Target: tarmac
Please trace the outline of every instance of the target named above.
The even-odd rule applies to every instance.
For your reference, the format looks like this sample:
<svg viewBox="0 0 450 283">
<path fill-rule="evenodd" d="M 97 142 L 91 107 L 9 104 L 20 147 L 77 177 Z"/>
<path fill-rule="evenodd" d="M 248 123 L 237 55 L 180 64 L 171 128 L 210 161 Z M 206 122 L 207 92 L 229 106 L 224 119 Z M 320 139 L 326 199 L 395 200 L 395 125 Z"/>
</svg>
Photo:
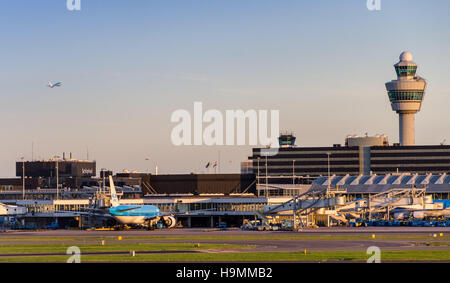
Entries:
<svg viewBox="0 0 450 283">
<path fill-rule="evenodd" d="M 13 237 L 24 236 L 51 236 L 53 237 L 64 236 L 68 237 L 73 236 L 114 236 L 122 234 L 130 236 L 184 236 L 227 235 L 305 235 L 359 235 L 372 234 L 374 233 L 388 235 L 420 235 L 434 233 L 446 233 L 450 235 L 450 227 L 421 227 L 399 226 L 373 226 L 369 227 L 331 227 L 309 228 L 303 229 L 297 232 L 291 231 L 248 231 L 235 228 L 224 229 L 208 228 L 186 228 L 164 229 L 147 230 L 141 229 L 133 229 L 120 231 L 110 230 L 66 230 L 62 229 L 54 230 L 7 230 L 0 233 L 0 237 L 15 236 Z"/>
<path fill-rule="evenodd" d="M 79 237 L 81 242 L 98 241 L 97 237 L 123 237 L 123 243 L 150 243 L 154 242 L 161 243 L 204 243 L 246 245 L 255 246 L 250 250 L 234 250 L 229 252 L 293 252 L 306 250 L 311 251 L 366 251 L 368 247 L 375 246 L 383 250 L 403 250 L 434 249 L 438 250 L 450 249 L 448 245 L 436 246 L 429 246 L 425 243 L 436 241 L 450 241 L 450 240 L 440 239 L 440 235 L 450 235 L 450 227 L 335 227 L 329 228 L 305 229 L 299 232 L 287 231 L 245 231 L 234 229 L 221 230 L 217 229 L 186 228 L 178 229 L 165 229 L 149 231 L 143 230 L 110 231 L 62 230 L 20 231 L 9 231 L 0 233 L 1 244 L 27 243 L 27 241 L 18 241 L 14 238 L 21 237 Z M 408 236 L 415 235 L 424 237 L 424 239 L 411 239 L 407 237 L 399 239 L 377 239 L 376 235 Z M 319 236 L 323 235 L 340 236 L 336 239 L 320 238 L 316 240 L 309 237 L 315 235 Z M 361 235 L 358 239 L 342 239 L 342 236 L 354 236 Z M 308 239 L 292 239 L 288 236 L 308 236 Z M 265 237 L 255 240 L 255 236 L 273 236 L 279 239 L 272 239 Z M 177 237 L 177 240 L 163 240 L 165 236 Z M 198 239 L 194 236 L 209 236 L 204 240 Z M 223 250 L 217 251 L 206 251 L 201 252 L 227 252 Z M 157 240 L 152 240 L 151 236 L 158 236 Z M 248 239 L 242 238 L 242 236 L 253 236 Z M 128 237 L 142 237 L 135 240 Z M 30 240 L 29 243 L 37 243 Z M 370 237 L 373 233 L 375 238 Z M 238 237 L 233 240 L 233 236 Z M 218 239 L 210 239 L 216 237 Z"/>
</svg>

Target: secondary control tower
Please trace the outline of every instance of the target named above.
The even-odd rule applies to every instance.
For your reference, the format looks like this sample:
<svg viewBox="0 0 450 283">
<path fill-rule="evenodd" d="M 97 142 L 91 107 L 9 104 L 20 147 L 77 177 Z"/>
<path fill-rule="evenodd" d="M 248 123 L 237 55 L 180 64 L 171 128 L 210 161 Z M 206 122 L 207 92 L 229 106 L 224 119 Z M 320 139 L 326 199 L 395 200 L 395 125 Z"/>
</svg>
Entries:
<svg viewBox="0 0 450 283">
<path fill-rule="evenodd" d="M 394 65 L 397 75 L 397 79 L 386 83 L 386 87 L 393 111 L 396 111 L 399 115 L 399 133 L 400 145 L 408 146 L 415 144 L 415 114 L 420 110 L 425 91 L 427 84 L 424 79 L 416 75 L 417 64 L 412 61 L 412 56 L 410 52 L 405 51 L 400 54 L 399 61 L 398 63 Z"/>
</svg>

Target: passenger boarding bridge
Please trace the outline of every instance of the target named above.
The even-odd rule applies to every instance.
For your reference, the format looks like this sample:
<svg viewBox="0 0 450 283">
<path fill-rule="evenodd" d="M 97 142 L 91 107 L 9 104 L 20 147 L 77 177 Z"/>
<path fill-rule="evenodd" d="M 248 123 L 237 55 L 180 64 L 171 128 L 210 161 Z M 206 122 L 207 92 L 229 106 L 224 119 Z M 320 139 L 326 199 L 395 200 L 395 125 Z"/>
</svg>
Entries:
<svg viewBox="0 0 450 283">
<path fill-rule="evenodd" d="M 433 196 L 445 193 L 449 194 L 450 178 L 445 173 L 440 175 L 414 175 L 404 174 L 379 176 L 375 175 L 365 176 L 334 176 L 318 178 L 313 184 L 309 190 L 280 205 L 265 207 L 260 214 L 264 221 L 267 216 L 291 215 L 296 228 L 298 223 L 301 227 L 317 223 L 319 218 L 328 225 L 332 222 L 346 224 L 351 219 L 402 219 L 409 218 L 442 217 L 450 216 L 450 210 L 445 207 L 443 202 L 433 202 Z"/>
</svg>

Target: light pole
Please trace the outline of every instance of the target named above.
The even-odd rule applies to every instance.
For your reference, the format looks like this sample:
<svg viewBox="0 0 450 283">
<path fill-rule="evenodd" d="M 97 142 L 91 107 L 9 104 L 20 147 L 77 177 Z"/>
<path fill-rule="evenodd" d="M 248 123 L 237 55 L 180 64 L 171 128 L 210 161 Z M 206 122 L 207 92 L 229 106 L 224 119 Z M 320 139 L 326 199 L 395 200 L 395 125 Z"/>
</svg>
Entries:
<svg viewBox="0 0 450 283">
<path fill-rule="evenodd" d="M 103 193 L 105 185 L 105 178 L 106 168 L 102 168 L 101 170 L 102 174 L 101 172 L 102 178 L 102 185 L 100 189 L 101 193 Z"/>
<path fill-rule="evenodd" d="M 259 187 L 260 183 L 260 157 L 258 157 L 257 160 L 258 161 L 257 168 L 257 189 L 258 197 L 260 197 L 260 185 Z"/>
<path fill-rule="evenodd" d="M 22 185 L 23 193 L 22 191 L 23 196 L 23 200 L 25 200 L 25 176 L 24 161 L 24 157 L 21 157 L 22 163 L 22 175 L 23 173 L 22 180 Z"/>
<path fill-rule="evenodd" d="M 327 190 L 331 189 L 330 188 L 330 158 L 331 152 L 327 152 L 328 169 L 328 175 Z"/>
<path fill-rule="evenodd" d="M 54 156 L 53 158 L 55 159 L 56 165 L 56 188 L 57 196 L 57 200 L 59 200 L 59 171 L 58 162 L 58 158 L 60 158 L 60 156 Z"/>
<path fill-rule="evenodd" d="M 149 167 L 147 167 L 147 174 L 151 173 L 149 172 L 150 168 L 149 170 L 150 164 L 150 157 L 149 159 L 148 157 L 144 159 L 147 161 L 149 161 Z"/>
<path fill-rule="evenodd" d="M 266 181 L 266 190 L 265 194 L 268 198 L 269 195 L 268 190 L 268 169 L 267 154 L 266 157 L 265 163 L 266 171 L 266 175 L 265 173 Z"/>
<path fill-rule="evenodd" d="M 218 157 L 217 166 L 216 166 L 218 170 L 219 175 L 220 173 L 220 160 L 221 162 L 220 155 L 220 150 L 218 150 Z"/>
<path fill-rule="evenodd" d="M 56 180 L 57 196 L 57 200 L 59 200 L 59 168 L 58 161 L 56 158 Z"/>
<path fill-rule="evenodd" d="M 293 188 L 295 185 L 295 160 L 293 160 L 293 168 L 292 166 L 293 172 Z"/>
</svg>

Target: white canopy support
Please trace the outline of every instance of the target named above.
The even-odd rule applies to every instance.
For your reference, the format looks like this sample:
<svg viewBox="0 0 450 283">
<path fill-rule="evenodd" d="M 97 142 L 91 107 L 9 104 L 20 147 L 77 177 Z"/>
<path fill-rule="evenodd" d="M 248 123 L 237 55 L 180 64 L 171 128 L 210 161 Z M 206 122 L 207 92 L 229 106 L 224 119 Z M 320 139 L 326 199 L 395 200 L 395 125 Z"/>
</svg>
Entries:
<svg viewBox="0 0 450 283">
<path fill-rule="evenodd" d="M 441 174 L 439 178 L 434 184 L 444 184 L 445 176 L 446 178 L 446 173 L 442 173 L 444 174 Z"/>
<path fill-rule="evenodd" d="M 382 180 L 377 184 L 382 185 L 388 184 L 387 183 L 388 178 L 392 175 L 390 174 L 388 174 L 384 176 Z"/>
<path fill-rule="evenodd" d="M 359 185 L 359 183 L 360 179 L 364 176 L 361 174 L 357 176 L 358 177 L 354 179 L 350 185 Z"/>
<path fill-rule="evenodd" d="M 343 176 L 337 184 L 338 185 L 345 185 L 345 181 L 347 180 L 350 175 L 349 174 L 345 174 L 347 175 Z"/>
<path fill-rule="evenodd" d="M 399 175 L 393 183 L 393 184 L 397 185 L 401 184 L 401 182 L 403 178 L 406 174 L 403 173 Z"/>
<path fill-rule="evenodd" d="M 363 184 L 366 185 L 372 185 L 374 180 L 377 175 L 378 174 L 374 174 Z"/>
<path fill-rule="evenodd" d="M 418 175 L 416 172 L 407 183 L 409 185 L 414 185 L 416 180 L 418 176 Z"/>
<path fill-rule="evenodd" d="M 430 179 L 432 176 L 432 175 L 430 172 L 429 175 L 428 173 L 426 177 L 421 183 L 422 185 L 426 185 L 430 183 Z"/>
</svg>

